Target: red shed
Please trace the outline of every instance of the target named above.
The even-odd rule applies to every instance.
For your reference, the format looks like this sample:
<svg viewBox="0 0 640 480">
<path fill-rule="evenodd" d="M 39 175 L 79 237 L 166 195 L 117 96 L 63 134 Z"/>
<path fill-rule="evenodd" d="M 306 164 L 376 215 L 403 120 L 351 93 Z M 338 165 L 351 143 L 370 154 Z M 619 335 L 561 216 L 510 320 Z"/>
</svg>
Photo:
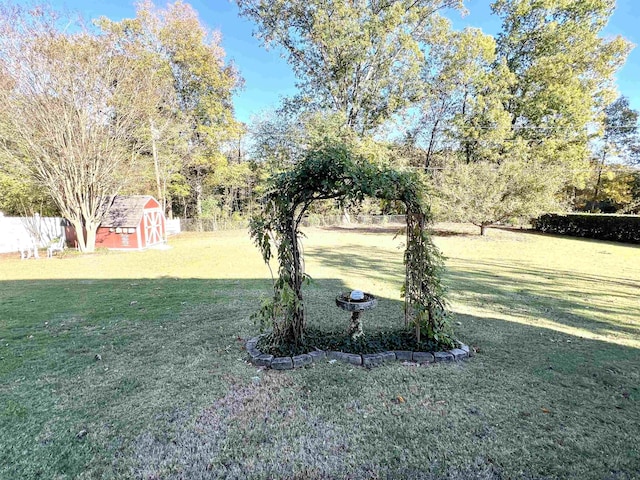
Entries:
<svg viewBox="0 0 640 480">
<path fill-rule="evenodd" d="M 162 243 L 165 238 L 165 218 L 159 203 L 152 196 L 115 196 L 97 231 L 96 242 L 96 247 L 105 247 L 111 249 L 142 249 Z"/>
</svg>

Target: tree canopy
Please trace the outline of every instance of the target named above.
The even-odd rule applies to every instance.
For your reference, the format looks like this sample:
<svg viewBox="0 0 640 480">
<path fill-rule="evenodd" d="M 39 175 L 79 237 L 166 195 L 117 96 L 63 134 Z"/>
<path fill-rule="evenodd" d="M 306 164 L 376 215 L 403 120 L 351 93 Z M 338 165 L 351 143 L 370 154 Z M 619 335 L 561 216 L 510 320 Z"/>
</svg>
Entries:
<svg viewBox="0 0 640 480">
<path fill-rule="evenodd" d="M 515 80 L 510 89 L 510 94 L 504 103 L 505 110 L 510 113 L 514 135 L 525 140 L 532 149 L 532 155 L 550 162 L 562 164 L 572 169 L 584 168 L 589 160 L 588 139 L 588 125 L 597 120 L 602 108 L 612 101 L 615 95 L 614 74 L 624 64 L 631 47 L 630 43 L 621 37 L 603 38 L 602 32 L 615 7 L 615 0 L 554 0 L 550 1 L 528 0 L 496 0 L 491 8 L 503 21 L 497 44 L 497 58 L 505 63 Z"/>
<path fill-rule="evenodd" d="M 212 176 L 227 168 L 227 159 L 223 151 L 229 141 L 238 139 L 243 133 L 243 126 L 235 119 L 232 98 L 233 94 L 243 82 L 234 64 L 226 61 L 219 33 L 213 32 L 201 23 L 195 10 L 189 4 L 178 2 L 169 4 L 165 10 L 157 9 L 150 0 L 137 4 L 136 18 L 116 22 L 103 18 L 98 22 L 102 30 L 117 38 L 119 45 L 141 65 L 148 70 L 153 81 L 153 88 L 147 92 L 144 105 L 145 117 L 141 123 L 140 136 L 148 144 L 153 162 L 158 195 L 161 200 L 174 193 L 180 193 L 193 199 L 195 215 L 201 217 L 206 184 Z"/>
<path fill-rule="evenodd" d="M 359 133 L 369 132 L 413 102 L 421 95 L 419 72 L 425 58 L 424 50 L 428 44 L 437 43 L 439 34 L 449 23 L 436 13 L 443 8 L 462 8 L 462 0 L 398 0 L 345 2 L 341 0 L 276 0 L 267 2 L 263 0 L 236 0 L 242 14 L 254 21 L 257 27 L 256 35 L 268 46 L 274 45 L 283 49 L 299 80 L 300 102 L 342 113 L 348 125 Z"/>
<path fill-rule="evenodd" d="M 74 226 L 78 232 L 86 231 L 86 237 L 77 235 L 81 251 L 93 251 L 95 243 L 95 234 L 109 200 L 126 181 L 128 172 L 137 156 L 137 149 L 134 132 L 140 119 L 136 104 L 148 87 L 145 81 L 144 71 L 116 48 L 110 36 L 95 36 L 78 24 L 76 34 L 64 34 L 58 28 L 59 18 L 55 13 L 42 7 L 29 10 L 0 4 L 0 144 L 6 157 L 28 177 L 45 187 L 61 212 Z"/>
<path fill-rule="evenodd" d="M 478 61 L 466 61 L 467 67 L 456 70 L 467 73 L 468 82 L 444 80 L 441 73 L 438 79 L 448 86 L 442 104 L 454 109 L 443 117 L 449 128 L 440 130 L 449 141 L 450 154 L 444 156 L 433 174 L 444 208 L 458 220 L 471 221 L 481 226 L 515 217 L 526 218 L 545 212 L 564 208 L 561 199 L 564 193 L 584 184 L 592 164 L 591 140 L 602 118 L 602 113 L 614 93 L 614 73 L 624 63 L 630 44 L 620 37 L 605 39 L 600 36 L 615 4 L 610 0 L 581 1 L 575 0 L 497 0 L 492 5 L 493 12 L 502 18 L 502 29 L 492 52 L 490 40 L 479 37 L 475 44 L 476 53 L 469 47 L 465 51 Z M 447 73 L 448 62 L 442 62 L 441 72 Z"/>
<path fill-rule="evenodd" d="M 184 210 L 203 216 L 203 198 L 213 196 L 216 189 L 235 195 L 238 177 L 250 177 L 248 166 L 231 165 L 229 143 L 243 136 L 244 128 L 234 117 L 232 94 L 242 83 L 234 64 L 225 61 L 219 35 L 206 28 L 190 5 L 180 2 L 172 3 L 164 10 L 157 10 L 150 0 L 138 4 L 136 17 L 116 22 L 105 18 L 98 19 L 93 26 L 61 15 L 47 7 L 28 8 L 0 3 L 0 142 L 3 176 L 2 181 L 35 205 L 37 188 L 43 188 L 53 199 L 61 215 L 69 219 L 77 230 L 80 250 L 91 252 L 94 248 L 96 231 L 112 197 L 119 193 L 154 193 L 170 212 L 176 196 L 184 201 Z M 15 202 L 2 199 L 2 203 L 12 206 Z M 29 179 L 21 187 L 20 177 Z"/>
<path fill-rule="evenodd" d="M 238 70 L 225 56 L 219 33 L 207 28 L 190 5 L 179 1 L 160 9 L 147 0 L 137 4 L 135 17 L 119 20 L 99 19 L 91 26 L 71 22 L 42 6 L 29 9 L 2 2 L 0 69 L 0 120 L 2 208 L 12 211 L 25 201 L 29 210 L 58 211 L 90 233 L 99 222 L 102 203 L 115 193 L 156 195 L 168 213 L 199 219 L 220 216 L 249 216 L 267 176 L 294 167 L 322 145 L 348 143 L 353 152 L 375 162 L 387 158 L 394 167 L 409 166 L 427 172 L 427 181 L 438 190 L 439 211 L 483 225 L 560 206 L 626 209 L 635 199 L 631 185 L 639 150 L 635 115 L 625 98 L 616 99 L 614 75 L 632 47 L 622 37 L 605 37 L 602 31 L 615 6 L 614 0 L 494 0 L 491 11 L 503 21 L 495 38 L 474 27 L 455 32 L 445 15 L 463 10 L 462 0 L 290 1 L 236 0 L 241 14 L 255 22 L 256 36 L 285 55 L 298 78 L 299 91 L 272 114 L 263 114 L 248 128 L 234 118 L 233 97 L 243 84 Z M 396 211 L 397 202 L 370 200 L 358 207 L 378 212 Z M 628 162 L 631 170 L 617 175 L 609 163 Z M 311 208 L 335 213 L 336 202 L 332 200 Z M 55 199 L 53 210 L 41 199 L 43 192 Z M 496 193 L 482 196 L 483 189 Z"/>
</svg>

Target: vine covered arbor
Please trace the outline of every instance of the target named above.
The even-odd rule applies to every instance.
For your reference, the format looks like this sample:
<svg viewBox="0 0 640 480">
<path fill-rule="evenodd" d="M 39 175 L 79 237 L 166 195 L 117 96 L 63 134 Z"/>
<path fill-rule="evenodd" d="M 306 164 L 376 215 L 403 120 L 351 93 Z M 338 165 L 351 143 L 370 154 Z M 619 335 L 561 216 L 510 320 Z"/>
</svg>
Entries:
<svg viewBox="0 0 640 480">
<path fill-rule="evenodd" d="M 273 329 L 271 339 L 275 343 L 302 344 L 305 332 L 305 313 L 301 287 L 307 278 L 304 272 L 299 227 L 306 211 L 314 201 L 335 199 L 344 204 L 362 201 L 366 197 L 401 202 L 406 206 L 407 234 L 404 262 L 406 267 L 406 279 L 403 289 L 405 304 L 405 326 L 414 330 L 417 343 L 427 339 L 445 345 L 451 343 L 441 283 L 442 258 L 425 228 L 430 219 L 424 184 L 416 174 L 375 165 L 351 152 L 347 146 L 337 145 L 312 151 L 291 170 L 278 174 L 270 179 L 269 187 L 262 200 L 262 212 L 251 220 L 249 233 L 261 251 L 263 260 L 268 264 L 274 255 L 273 247 L 278 261 L 278 276 L 274 283 L 274 296 L 262 305 L 258 316 Z"/>
</svg>

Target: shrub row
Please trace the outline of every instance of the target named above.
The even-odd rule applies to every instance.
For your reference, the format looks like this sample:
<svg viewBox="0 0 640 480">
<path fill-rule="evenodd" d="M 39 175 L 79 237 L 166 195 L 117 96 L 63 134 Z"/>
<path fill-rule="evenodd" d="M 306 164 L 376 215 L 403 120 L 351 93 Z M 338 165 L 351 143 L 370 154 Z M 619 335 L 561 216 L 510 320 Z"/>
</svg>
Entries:
<svg viewBox="0 0 640 480">
<path fill-rule="evenodd" d="M 533 227 L 540 232 L 559 234 L 604 240 L 632 243 L 640 243 L 640 216 L 634 215 L 588 214 L 569 214 L 565 215 L 553 214 L 546 214 L 533 221 Z"/>
</svg>

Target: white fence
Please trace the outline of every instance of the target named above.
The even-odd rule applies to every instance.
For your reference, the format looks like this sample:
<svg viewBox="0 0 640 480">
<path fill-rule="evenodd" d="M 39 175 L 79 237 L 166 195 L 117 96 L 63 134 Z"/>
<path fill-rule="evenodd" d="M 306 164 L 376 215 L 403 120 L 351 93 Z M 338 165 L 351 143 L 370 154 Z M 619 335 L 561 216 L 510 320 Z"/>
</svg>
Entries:
<svg viewBox="0 0 640 480">
<path fill-rule="evenodd" d="M 319 227 L 350 224 L 355 225 L 372 225 L 403 224 L 407 221 L 405 215 L 353 215 L 347 218 L 343 215 L 323 215 L 309 214 L 301 222 L 303 227 Z M 181 230 L 187 232 L 207 232 L 223 230 L 248 229 L 249 224 L 248 220 L 212 219 L 201 218 L 203 219 L 186 218 L 188 219 L 181 219 Z M 167 226 L 168 234 L 172 234 L 169 231 L 169 226 Z"/>
<path fill-rule="evenodd" d="M 4 253 L 19 252 L 23 246 L 36 246 L 44 248 L 51 244 L 53 239 L 62 236 L 64 232 L 63 219 L 58 217 L 41 217 L 37 215 L 33 217 L 6 217 L 0 214 L 0 253 Z"/>
<path fill-rule="evenodd" d="M 166 232 L 167 236 L 179 234 L 181 231 L 181 222 L 180 218 L 177 218 L 173 219 L 166 219 Z"/>
<path fill-rule="evenodd" d="M 302 226 L 316 226 L 320 227 L 324 226 L 345 225 L 351 224 L 358 225 L 372 225 L 403 224 L 407 221 L 405 215 L 353 215 L 348 218 L 343 215 L 326 215 L 324 216 L 311 214 L 302 219 Z"/>
</svg>

